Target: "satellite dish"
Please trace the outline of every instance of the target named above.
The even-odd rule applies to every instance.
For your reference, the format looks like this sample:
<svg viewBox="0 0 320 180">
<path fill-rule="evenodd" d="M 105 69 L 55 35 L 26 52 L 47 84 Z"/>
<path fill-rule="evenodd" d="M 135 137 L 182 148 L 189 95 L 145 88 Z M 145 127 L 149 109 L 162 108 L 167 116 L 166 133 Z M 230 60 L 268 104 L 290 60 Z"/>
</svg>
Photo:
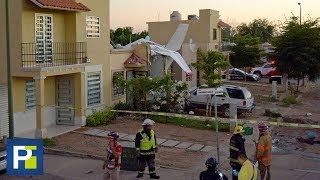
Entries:
<svg viewBox="0 0 320 180">
<path fill-rule="evenodd" d="M 145 39 L 145 40 L 150 41 L 151 41 L 151 37 L 150 36 L 146 36 Z"/>
</svg>

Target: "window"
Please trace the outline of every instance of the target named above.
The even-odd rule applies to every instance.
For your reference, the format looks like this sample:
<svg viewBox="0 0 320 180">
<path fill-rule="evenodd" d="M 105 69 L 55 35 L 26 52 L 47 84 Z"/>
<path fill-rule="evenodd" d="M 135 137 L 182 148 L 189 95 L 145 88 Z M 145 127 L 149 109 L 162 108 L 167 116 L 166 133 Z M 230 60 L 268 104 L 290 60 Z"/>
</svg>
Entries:
<svg viewBox="0 0 320 180">
<path fill-rule="evenodd" d="M 87 77 L 87 105 L 90 106 L 101 104 L 101 77 L 100 73 L 89 73 Z"/>
<path fill-rule="evenodd" d="M 213 40 L 217 40 L 217 29 L 213 29 Z"/>
<path fill-rule="evenodd" d="M 86 29 L 87 37 L 90 38 L 99 38 L 100 36 L 100 21 L 99 17 L 91 16 L 87 16 L 86 19 Z"/>
<path fill-rule="evenodd" d="M 113 86 L 112 84 L 113 88 L 113 97 L 119 97 L 124 95 L 124 88 L 120 87 L 116 84 L 115 84 L 114 80 L 117 76 L 121 76 L 124 77 L 124 71 L 120 71 L 118 72 L 114 72 L 113 75 Z"/>
<path fill-rule="evenodd" d="M 36 50 L 35 48 L 36 54 L 36 62 L 38 63 L 42 63 L 46 62 L 51 63 L 53 58 L 52 54 L 53 50 L 52 44 L 53 38 L 53 28 L 52 30 L 53 24 L 53 19 L 52 15 L 44 14 L 36 14 L 35 17 L 35 34 Z"/>
<path fill-rule="evenodd" d="M 245 99 L 244 93 L 243 93 L 241 89 L 235 89 L 227 88 L 227 92 L 228 92 L 230 98 L 241 99 Z"/>
<path fill-rule="evenodd" d="M 32 109 L 34 109 L 36 106 L 36 94 L 35 81 L 33 80 L 27 80 L 26 83 L 26 108 L 27 110 Z"/>
</svg>

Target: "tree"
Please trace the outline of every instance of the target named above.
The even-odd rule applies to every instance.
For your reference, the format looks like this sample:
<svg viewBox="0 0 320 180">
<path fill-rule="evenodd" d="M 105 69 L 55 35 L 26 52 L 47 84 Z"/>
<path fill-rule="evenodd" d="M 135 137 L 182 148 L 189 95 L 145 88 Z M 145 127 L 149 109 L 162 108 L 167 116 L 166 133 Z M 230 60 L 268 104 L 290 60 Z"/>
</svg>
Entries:
<svg viewBox="0 0 320 180">
<path fill-rule="evenodd" d="M 230 63 L 231 63 L 233 67 L 242 68 L 244 68 L 246 73 L 246 68 L 249 67 L 253 67 L 259 64 L 260 64 L 261 51 L 259 47 L 259 42 L 260 44 L 259 38 L 241 37 L 237 37 L 234 41 L 236 45 L 231 47 L 232 52 L 230 55 Z M 246 77 L 245 75 L 245 79 L 246 81 Z"/>
<path fill-rule="evenodd" d="M 288 75 L 289 78 L 298 78 L 297 91 L 299 87 L 299 80 L 307 76 L 309 80 L 313 81 L 320 77 L 320 32 L 319 19 L 310 19 L 304 22 L 300 25 L 299 21 L 297 17 L 291 17 L 289 21 L 285 23 L 284 27 L 282 27 L 281 35 L 280 35 L 274 39 L 273 43 L 276 48 L 275 51 L 275 55 L 277 58 L 277 68 L 284 73 Z"/>
<path fill-rule="evenodd" d="M 131 27 L 126 27 L 122 28 L 118 28 L 115 30 L 110 30 L 110 38 L 113 44 L 127 45 L 128 44 L 131 42 L 133 42 L 141 38 L 145 38 L 148 34 L 148 32 L 146 31 L 139 32 L 137 33 L 133 33 L 133 28 Z"/>
<path fill-rule="evenodd" d="M 276 29 L 275 25 L 274 25 L 266 19 L 254 19 L 254 20 L 247 25 L 248 24 L 243 23 L 237 27 L 237 32 L 238 30 L 237 36 L 242 36 L 255 37 L 259 37 L 262 43 L 270 41 L 274 34 Z"/>
<path fill-rule="evenodd" d="M 197 70 L 201 72 L 202 76 L 202 77 L 205 81 L 205 83 L 208 87 L 212 88 L 216 88 L 222 85 L 221 76 L 217 71 L 223 68 L 228 68 L 230 65 L 225 56 L 225 55 L 219 52 L 213 51 L 204 52 L 198 48 L 197 52 L 198 62 L 196 63 L 192 63 L 192 67 L 193 65 Z M 207 115 L 208 115 L 209 105 L 209 101 L 213 98 L 209 96 L 208 97 L 207 102 L 207 106 L 206 111 L 207 109 Z M 211 110 L 209 111 L 210 115 L 211 114 Z"/>
</svg>

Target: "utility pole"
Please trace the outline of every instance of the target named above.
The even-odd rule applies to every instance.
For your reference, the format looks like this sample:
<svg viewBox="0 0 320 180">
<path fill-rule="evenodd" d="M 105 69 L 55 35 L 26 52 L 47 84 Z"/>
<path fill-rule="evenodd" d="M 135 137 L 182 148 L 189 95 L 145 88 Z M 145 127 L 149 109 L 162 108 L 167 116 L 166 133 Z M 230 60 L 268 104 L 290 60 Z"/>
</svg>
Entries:
<svg viewBox="0 0 320 180">
<path fill-rule="evenodd" d="M 299 1 L 298 4 L 300 7 L 300 26 L 302 23 L 302 18 L 301 20 L 302 16 L 302 10 L 301 3 Z"/>
<path fill-rule="evenodd" d="M 13 138 L 14 136 L 14 126 L 13 118 L 12 99 L 12 81 L 11 70 L 11 66 L 10 47 L 10 29 L 9 24 L 10 26 L 9 19 L 9 0 L 6 0 L 6 44 L 7 48 L 6 46 L 7 68 L 7 72 L 8 90 L 8 106 L 9 124 L 9 138 Z"/>
</svg>

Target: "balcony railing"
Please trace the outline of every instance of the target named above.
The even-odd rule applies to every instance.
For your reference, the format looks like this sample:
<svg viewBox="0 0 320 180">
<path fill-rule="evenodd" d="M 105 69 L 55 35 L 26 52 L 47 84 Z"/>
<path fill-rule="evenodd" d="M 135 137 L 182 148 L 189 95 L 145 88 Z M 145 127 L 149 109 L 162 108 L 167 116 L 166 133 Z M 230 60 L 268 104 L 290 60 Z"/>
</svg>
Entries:
<svg viewBox="0 0 320 180">
<path fill-rule="evenodd" d="M 90 61 L 87 57 L 87 43 L 83 42 L 67 43 L 57 42 L 49 43 L 40 42 L 36 43 L 22 43 L 22 68 L 36 68 L 49 67 L 69 65 L 78 64 L 88 63 Z"/>
</svg>

